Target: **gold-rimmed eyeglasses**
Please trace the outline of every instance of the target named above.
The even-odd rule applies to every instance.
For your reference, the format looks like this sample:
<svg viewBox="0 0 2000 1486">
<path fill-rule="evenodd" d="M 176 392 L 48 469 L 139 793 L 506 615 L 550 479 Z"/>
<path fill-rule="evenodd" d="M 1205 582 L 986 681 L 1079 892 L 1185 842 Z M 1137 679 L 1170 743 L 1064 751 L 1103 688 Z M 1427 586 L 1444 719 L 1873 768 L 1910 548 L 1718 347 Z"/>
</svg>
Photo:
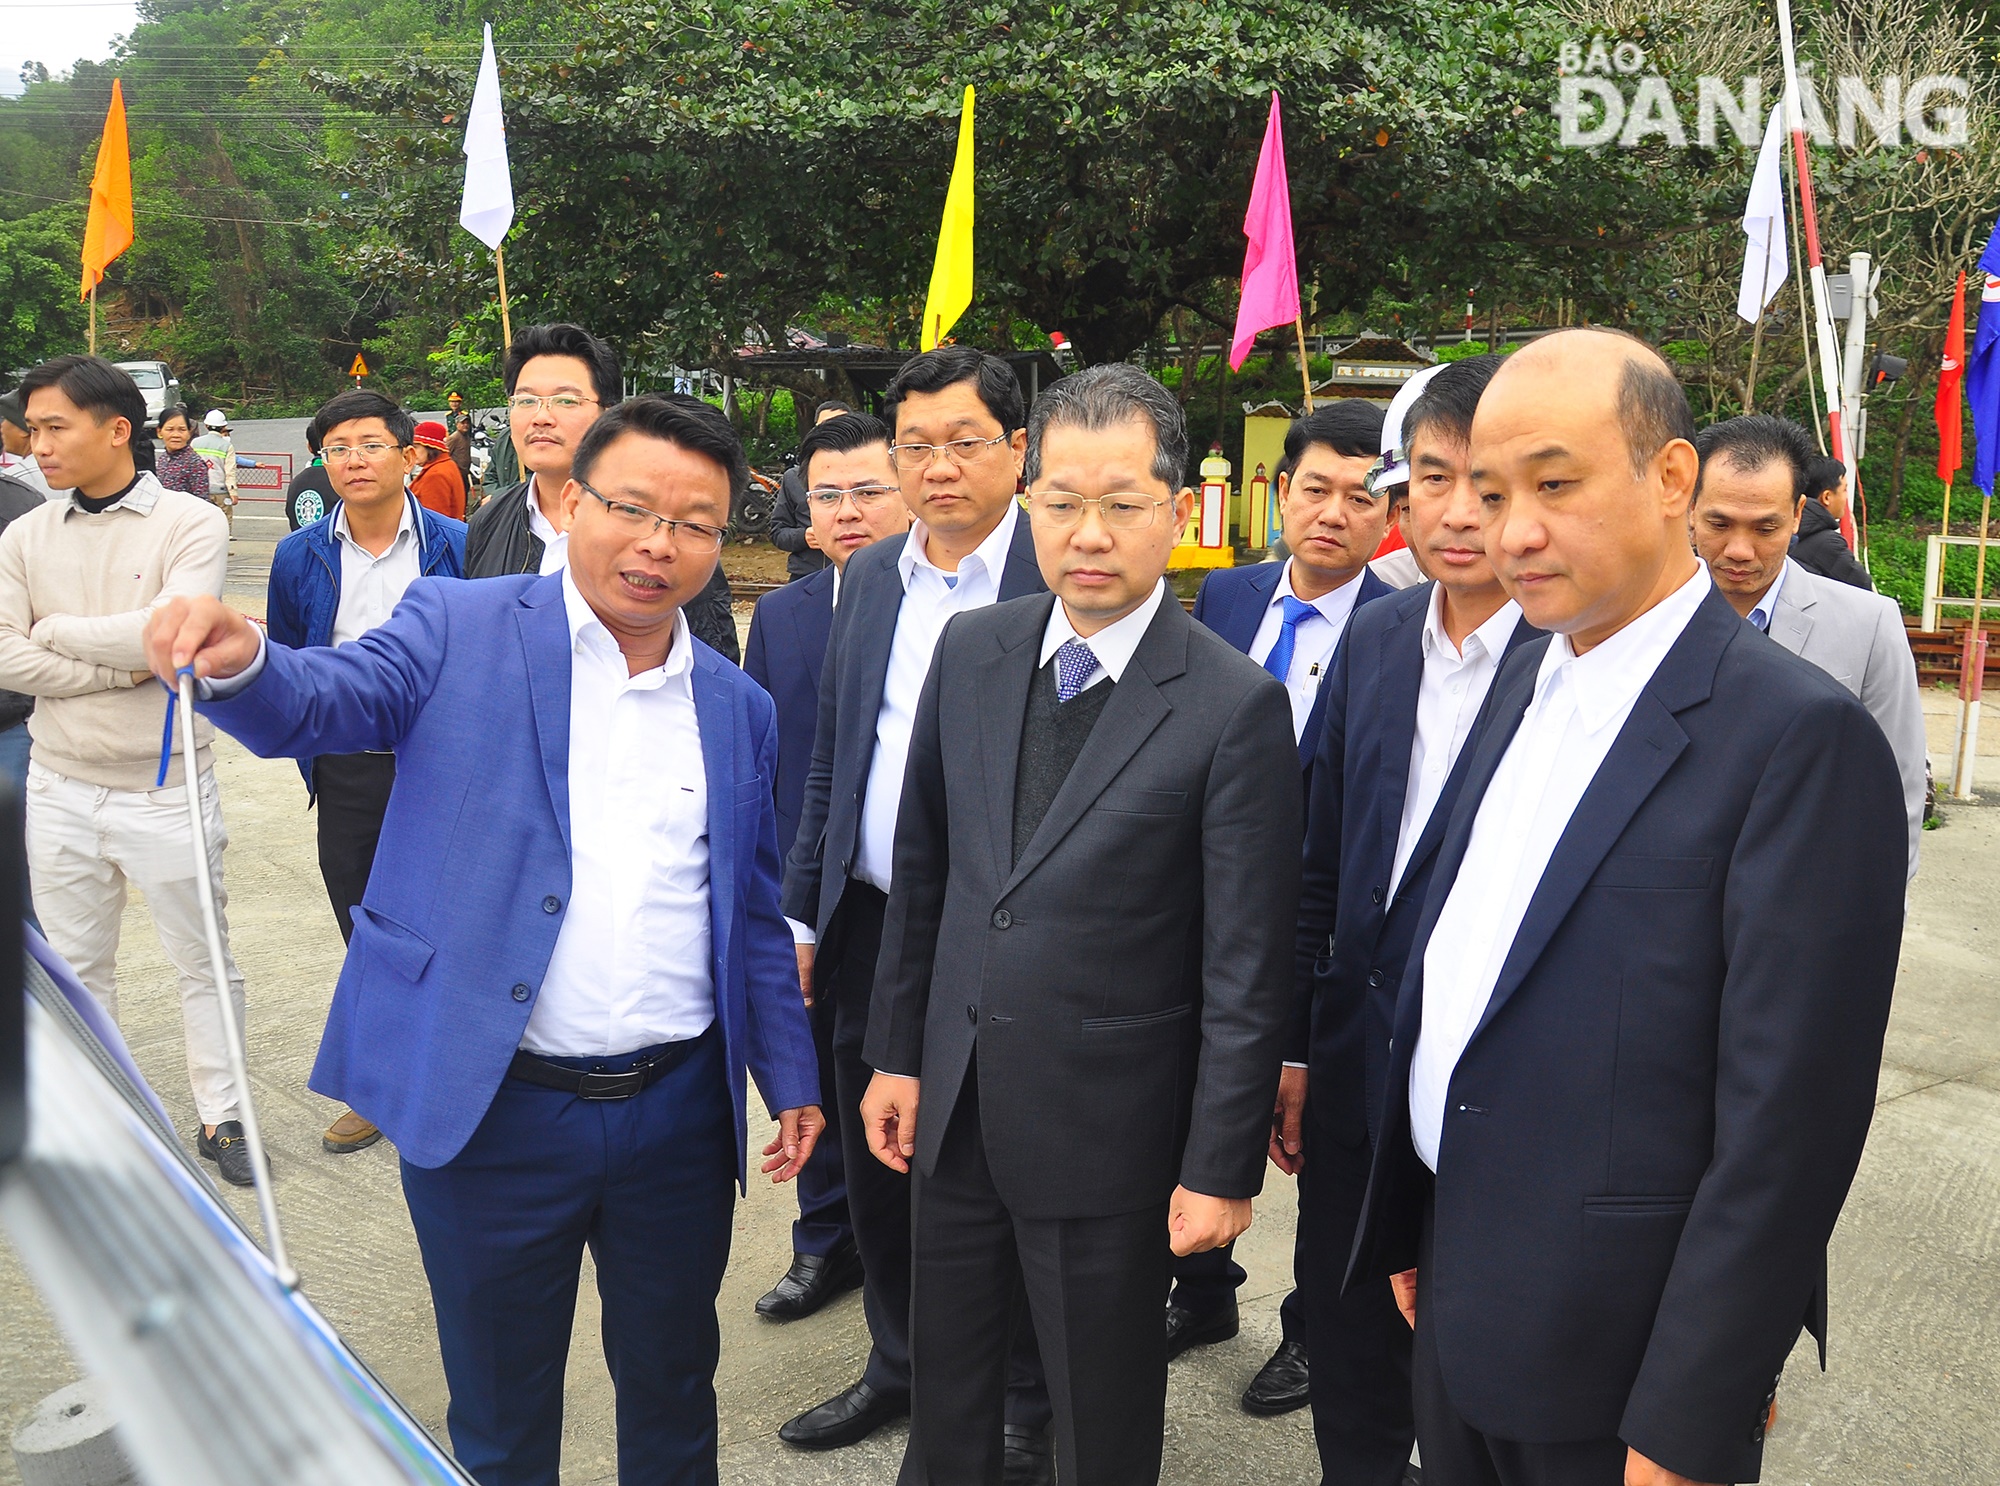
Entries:
<svg viewBox="0 0 2000 1486">
<path fill-rule="evenodd" d="M 641 506 L 608 498 L 586 482 L 579 480 L 581 488 L 602 503 L 611 517 L 638 537 L 650 537 L 665 527 L 671 542 L 691 553 L 704 554 L 719 552 L 726 536 L 725 528 L 665 517 Z"/>
<path fill-rule="evenodd" d="M 1033 520 L 1057 530 L 1078 525 L 1086 506 L 1096 506 L 1103 524 L 1109 529 L 1134 530 L 1148 528 L 1155 521 L 1159 507 L 1173 505 L 1172 499 L 1155 497 L 1141 492 L 1115 492 L 1093 498 L 1066 491 L 1046 490 L 1030 492 L 1023 498 Z"/>
</svg>

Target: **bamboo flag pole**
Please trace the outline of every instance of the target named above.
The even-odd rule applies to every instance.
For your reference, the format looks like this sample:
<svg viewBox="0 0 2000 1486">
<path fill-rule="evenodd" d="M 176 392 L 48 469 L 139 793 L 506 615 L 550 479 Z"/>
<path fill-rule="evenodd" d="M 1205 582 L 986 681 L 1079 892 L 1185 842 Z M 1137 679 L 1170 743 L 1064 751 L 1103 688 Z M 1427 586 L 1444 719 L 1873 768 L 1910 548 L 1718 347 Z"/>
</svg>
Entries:
<svg viewBox="0 0 2000 1486">
<path fill-rule="evenodd" d="M 1943 505 L 1940 531 L 1944 536 L 1949 536 L 1949 527 L 1950 509 L 1953 485 L 1952 480 L 1945 480 L 1943 487 Z"/>
<path fill-rule="evenodd" d="M 97 308 L 98 292 L 97 285 L 93 283 L 90 290 L 89 301 L 89 316 L 88 349 L 90 355 L 95 356 L 97 347 Z"/>
<path fill-rule="evenodd" d="M 494 248 L 498 282 L 499 304 L 503 327 L 503 350 L 511 350 L 511 327 L 509 313 L 509 303 L 504 264 L 504 252 L 500 246 Z"/>
<path fill-rule="evenodd" d="M 1303 391 L 1305 412 L 1309 415 L 1314 411 L 1314 402 L 1310 380 L 1310 372 L 1302 319 L 1302 315 L 1294 319 L 1297 337 L 1299 360 Z"/>
<path fill-rule="evenodd" d="M 1959 728 L 1959 751 L 1954 763 L 1953 797 L 1963 801 L 1975 800 L 1975 775 L 1983 683 L 1987 645 L 1982 627 L 1986 562 L 1992 497 L 1990 492 L 1983 492 L 1982 511 L 1975 580 L 1972 625 L 1967 637 L 1962 663 L 1960 695 L 1963 715 Z"/>
</svg>

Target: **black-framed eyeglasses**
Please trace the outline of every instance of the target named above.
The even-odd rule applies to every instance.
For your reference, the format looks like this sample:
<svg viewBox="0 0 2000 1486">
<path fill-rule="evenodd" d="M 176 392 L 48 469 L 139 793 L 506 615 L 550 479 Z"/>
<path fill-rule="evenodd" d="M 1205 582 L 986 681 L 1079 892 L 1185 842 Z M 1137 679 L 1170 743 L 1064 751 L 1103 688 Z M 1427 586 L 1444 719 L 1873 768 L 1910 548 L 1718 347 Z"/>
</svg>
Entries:
<svg viewBox="0 0 2000 1486">
<path fill-rule="evenodd" d="M 664 517 L 642 506 L 610 499 L 584 481 L 578 480 L 580 487 L 600 502 L 614 520 L 640 538 L 650 537 L 665 527 L 671 542 L 692 553 L 714 553 L 720 550 L 726 535 L 726 529 L 704 524 Z"/>
<path fill-rule="evenodd" d="M 829 511 L 836 510 L 843 500 L 851 499 L 857 508 L 864 511 L 874 508 L 890 497 L 900 497 L 900 490 L 890 486 L 871 485 L 851 488 L 821 487 L 808 490 L 807 497 L 811 503 Z"/>
<path fill-rule="evenodd" d="M 1173 504 L 1172 499 L 1154 497 L 1141 492 L 1113 492 L 1093 499 L 1077 493 L 1057 490 L 1031 491 L 1023 498 L 1033 520 L 1055 529 L 1066 529 L 1079 524 L 1085 507 L 1095 505 L 1105 527 L 1118 530 L 1146 529 L 1154 523 L 1159 507 Z"/>
<path fill-rule="evenodd" d="M 993 447 L 1011 442 L 1011 435 L 1003 434 L 992 438 L 966 438 L 937 444 L 919 443 L 893 444 L 890 450 L 892 462 L 900 472 L 918 472 L 928 469 L 939 452 L 947 454 L 955 464 L 962 466 L 975 464 L 984 459 Z"/>
</svg>

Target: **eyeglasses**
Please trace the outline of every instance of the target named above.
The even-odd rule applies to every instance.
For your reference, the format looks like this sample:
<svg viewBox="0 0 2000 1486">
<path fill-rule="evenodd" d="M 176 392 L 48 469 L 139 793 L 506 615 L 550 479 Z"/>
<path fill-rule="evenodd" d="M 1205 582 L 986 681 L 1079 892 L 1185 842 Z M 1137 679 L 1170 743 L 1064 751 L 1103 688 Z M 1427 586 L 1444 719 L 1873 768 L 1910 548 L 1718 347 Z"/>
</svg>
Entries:
<svg viewBox="0 0 2000 1486">
<path fill-rule="evenodd" d="M 609 499 L 587 483 L 577 481 L 584 490 L 603 504 L 612 518 L 641 538 L 651 537 L 664 528 L 674 544 L 692 553 L 703 554 L 719 552 L 726 535 L 725 529 L 698 523 L 668 518 L 638 505 Z"/>
<path fill-rule="evenodd" d="M 508 397 L 507 404 L 510 415 L 531 415 L 539 409 L 545 408 L 553 413 L 566 413 L 575 411 L 596 402 L 596 398 L 589 398 L 574 394 L 563 393 L 547 396 L 520 394 Z"/>
<path fill-rule="evenodd" d="M 899 472 L 918 472 L 928 469 L 937 454 L 946 453 L 956 465 L 965 466 L 979 463 L 994 446 L 1012 442 L 1010 436 L 1005 434 L 992 438 L 967 438 L 938 444 L 916 443 L 892 445 L 890 451 L 892 462 Z"/>
<path fill-rule="evenodd" d="M 370 462 L 386 457 L 389 453 L 401 453 L 400 446 L 388 443 L 369 442 L 357 445 L 333 444 L 324 446 L 321 451 L 322 457 L 328 463 L 342 462 L 357 454 Z"/>
<path fill-rule="evenodd" d="M 825 487 L 808 490 L 807 497 L 813 504 L 829 511 L 837 510 L 844 499 L 851 499 L 858 510 L 866 511 L 876 507 L 887 498 L 901 495 L 895 487 L 873 485 L 848 489 Z"/>
<path fill-rule="evenodd" d="M 1145 529 L 1154 523 L 1159 507 L 1173 504 L 1171 499 L 1151 497 L 1139 492 L 1115 492 L 1093 499 L 1072 492 L 1052 490 L 1028 493 L 1025 502 L 1034 519 L 1053 529 L 1066 529 L 1078 525 L 1086 506 L 1095 505 L 1105 527 L 1118 530 Z"/>
</svg>

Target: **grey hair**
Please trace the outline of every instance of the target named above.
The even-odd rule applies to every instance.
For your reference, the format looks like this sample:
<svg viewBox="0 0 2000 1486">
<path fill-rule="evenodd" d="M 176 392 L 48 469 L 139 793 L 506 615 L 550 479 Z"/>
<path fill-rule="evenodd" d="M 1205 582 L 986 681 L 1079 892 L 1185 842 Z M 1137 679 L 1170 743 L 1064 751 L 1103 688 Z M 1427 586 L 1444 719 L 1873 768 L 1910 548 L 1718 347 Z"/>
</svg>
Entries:
<svg viewBox="0 0 2000 1486">
<path fill-rule="evenodd" d="M 1175 397 L 1159 381 L 1129 363 L 1104 363 L 1057 380 L 1037 397 L 1029 416 L 1024 475 L 1029 483 L 1040 477 L 1042 443 L 1051 426 L 1068 426 L 1090 431 L 1110 430 L 1137 420 L 1150 426 L 1156 444 L 1151 473 L 1176 493 L 1185 483 L 1189 452 L 1185 417 Z"/>
</svg>

